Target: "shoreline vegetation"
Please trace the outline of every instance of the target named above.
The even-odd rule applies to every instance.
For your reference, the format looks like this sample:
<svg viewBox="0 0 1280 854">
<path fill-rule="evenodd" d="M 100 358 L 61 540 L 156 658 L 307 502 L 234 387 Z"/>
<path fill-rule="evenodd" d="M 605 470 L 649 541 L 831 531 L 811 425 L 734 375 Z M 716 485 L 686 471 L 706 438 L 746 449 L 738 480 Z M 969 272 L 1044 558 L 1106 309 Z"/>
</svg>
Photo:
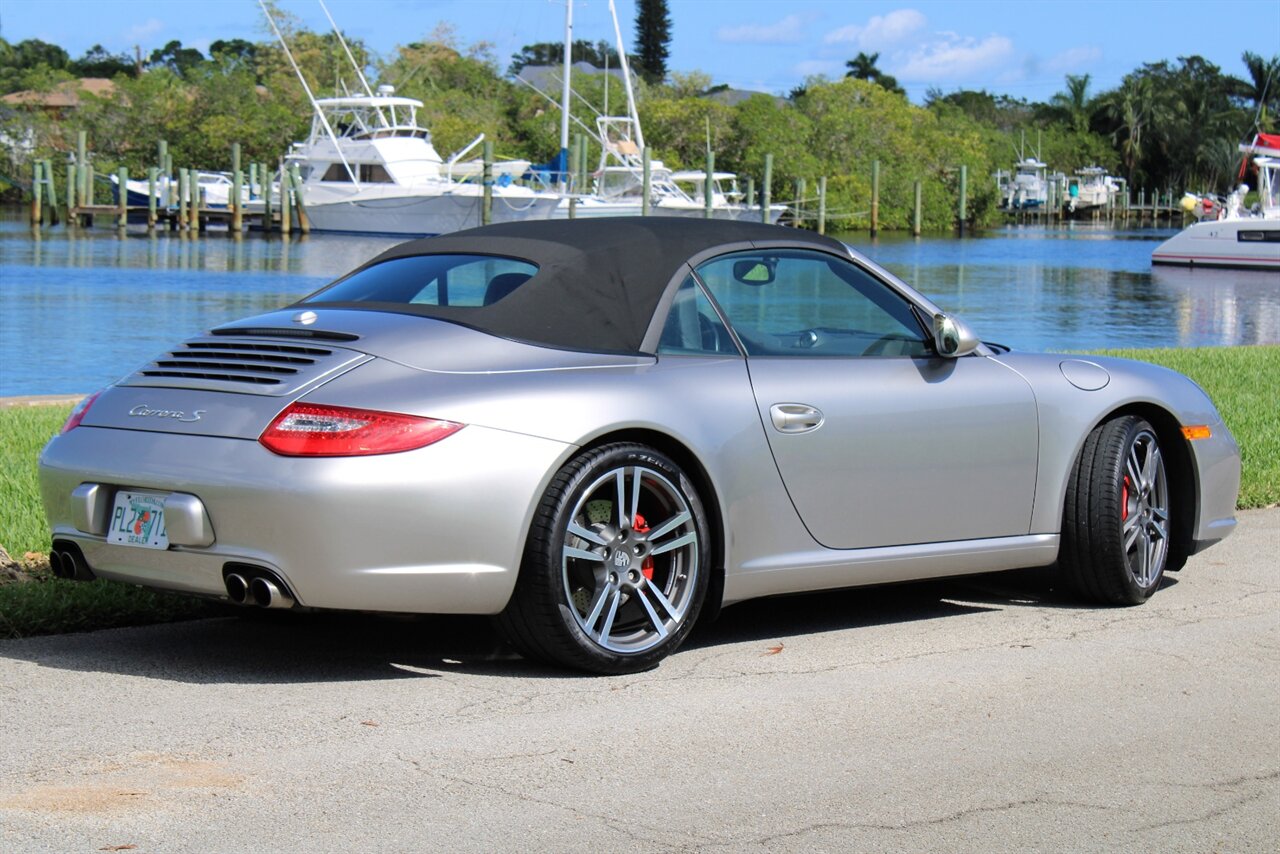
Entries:
<svg viewBox="0 0 1280 854">
<path fill-rule="evenodd" d="M 711 151 L 717 169 L 752 178 L 761 197 L 767 161 L 772 201 L 794 206 L 802 195 L 812 222 L 819 178 L 826 177 L 826 219 L 832 231 L 863 230 L 871 225 L 873 166 L 879 183 L 878 228 L 889 232 L 913 229 L 916 181 L 921 185 L 921 228 L 930 232 L 956 227 L 958 197 L 965 197 L 965 226 L 982 227 L 1001 220 L 994 172 L 1011 170 L 1020 145 L 1066 176 L 1095 164 L 1124 179 L 1132 192 L 1178 197 L 1185 191 L 1224 193 L 1235 185 L 1241 158 L 1236 146 L 1258 127 L 1267 131 L 1280 107 L 1280 56 L 1266 58 L 1246 51 L 1238 68 L 1223 69 L 1198 55 L 1142 64 L 1111 90 L 1094 91 L 1089 75 L 1070 75 L 1049 102 L 1034 102 L 984 90 L 928 91 L 923 104 L 911 103 L 895 80 L 878 67 L 879 53 L 850 58 L 844 78 L 811 77 L 785 94 L 733 90 L 701 72 L 647 68 L 637 80 L 637 108 L 651 154 L 672 169 L 703 169 Z M 137 176 L 167 157 L 166 167 L 230 170 L 234 144 L 248 163 L 273 163 L 309 132 L 312 111 L 278 43 L 215 39 L 207 54 L 176 41 L 136 56 L 112 55 L 97 45 L 78 60 L 56 45 L 37 40 L 0 41 L 0 136 L 23 144 L 0 147 L 0 190 L 9 178 L 9 198 L 21 197 L 39 159 L 65 165 L 85 132 L 90 164 L 100 177 L 124 167 Z M 445 26 L 380 56 L 348 36 L 355 61 L 370 73 L 370 86 L 392 85 L 397 95 L 422 100 L 420 116 L 445 159 L 484 132 L 499 157 L 548 162 L 560 152 L 559 64 L 564 47 L 550 43 L 529 44 L 504 64 L 487 43 L 464 45 Z M 334 33 L 315 33 L 272 4 L 294 56 L 318 98 L 355 88 L 344 49 Z M 585 134 L 595 128 L 595 109 L 627 102 L 617 74 L 574 72 L 573 135 L 588 147 L 583 160 L 594 169 L 601 147 Z M 608 43 L 574 43 L 571 57 L 617 70 L 619 58 Z M 544 96 L 515 78 L 528 65 L 554 97 Z"/>
<path fill-rule="evenodd" d="M 51 537 L 40 500 L 36 462 L 43 445 L 60 427 L 71 409 L 67 404 L 9 406 L 0 409 L 0 546 L 9 551 L 12 561 L 0 560 L 0 640 L 234 614 L 229 605 L 102 580 L 87 584 L 53 578 L 45 552 Z M 1096 355 L 1116 356 L 1161 364 L 1190 376 L 1210 395 L 1241 447 L 1243 467 L 1239 510 L 1280 505 L 1280 413 L 1274 401 L 1275 377 L 1280 376 L 1280 345 L 1244 347 L 1097 351 Z"/>
</svg>

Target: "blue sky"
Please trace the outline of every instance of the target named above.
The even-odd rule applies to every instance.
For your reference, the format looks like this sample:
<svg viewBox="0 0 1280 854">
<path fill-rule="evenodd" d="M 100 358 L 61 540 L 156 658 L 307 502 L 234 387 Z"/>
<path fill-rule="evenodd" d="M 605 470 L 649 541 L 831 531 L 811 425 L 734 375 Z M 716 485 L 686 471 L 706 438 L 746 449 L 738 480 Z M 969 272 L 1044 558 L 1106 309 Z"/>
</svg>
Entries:
<svg viewBox="0 0 1280 854">
<path fill-rule="evenodd" d="M 850 0 L 668 0 L 673 22 L 670 70 L 708 72 L 716 83 L 783 94 L 811 74 L 842 75 L 845 61 L 861 51 L 881 53 L 880 68 L 896 76 L 917 102 L 928 88 L 978 88 L 1042 101 L 1063 88 L 1063 75 L 1091 73 L 1095 92 L 1116 85 L 1123 74 L 1141 63 L 1198 53 L 1234 75 L 1244 73 L 1238 57 L 1247 49 L 1268 57 L 1280 53 L 1280 0 L 1070 0 L 1002 0 L 887 2 Z M 132 52 L 135 44 L 147 53 L 173 39 L 204 49 L 217 38 L 267 38 L 256 0 L 5 0 L 0 5 L 0 35 L 12 42 L 34 37 L 60 44 L 77 57 L 96 42 L 113 52 Z M 425 38 L 442 23 L 452 24 L 461 45 L 487 40 L 503 65 L 524 44 L 563 38 L 563 0 L 326 0 L 343 31 L 362 39 L 376 52 L 388 56 L 398 44 Z M 607 0 L 576 0 L 575 38 L 613 40 Z M 313 29 L 328 29 L 323 12 L 314 0 L 282 0 L 281 5 Z M 625 41 L 632 42 L 634 0 L 616 0 Z"/>
</svg>

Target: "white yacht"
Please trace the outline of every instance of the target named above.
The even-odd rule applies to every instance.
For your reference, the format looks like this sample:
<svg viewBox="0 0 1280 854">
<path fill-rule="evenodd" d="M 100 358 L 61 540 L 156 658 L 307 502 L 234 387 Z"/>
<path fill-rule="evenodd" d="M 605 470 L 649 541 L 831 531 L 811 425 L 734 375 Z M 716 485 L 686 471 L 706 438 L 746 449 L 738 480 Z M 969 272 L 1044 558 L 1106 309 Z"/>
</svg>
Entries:
<svg viewBox="0 0 1280 854">
<path fill-rule="evenodd" d="M 576 218 L 591 218 L 641 215 L 643 205 L 643 163 L 635 134 L 636 122 L 632 117 L 602 116 L 597 119 L 597 130 L 602 149 L 591 192 L 567 198 L 561 202 L 555 214 L 556 218 L 569 218 L 571 205 Z M 706 202 L 700 186 L 705 183 L 705 172 L 673 172 L 661 161 L 650 161 L 650 215 L 702 218 L 706 216 Z M 712 218 L 720 219 L 762 221 L 760 205 L 747 206 L 739 200 L 734 173 L 713 173 L 712 196 Z M 786 209 L 785 205 L 770 205 L 768 222 L 775 223 Z M 692 195 L 679 185 L 680 180 L 699 185 Z"/>
<path fill-rule="evenodd" d="M 1068 179 L 1066 196 L 1064 205 L 1069 213 L 1087 212 L 1097 208 L 1105 207 L 1120 191 L 1119 183 L 1103 167 L 1091 166 L 1077 170 L 1076 175 Z"/>
<path fill-rule="evenodd" d="M 554 214 L 555 218 L 591 218 L 641 215 L 644 211 L 644 167 L 642 153 L 645 145 L 636 105 L 629 64 L 623 43 L 614 0 L 608 0 L 626 95 L 627 116 L 608 116 L 607 89 L 604 114 L 596 118 L 597 132 L 591 136 L 601 147 L 601 154 L 590 192 L 581 192 L 563 198 Z M 651 159 L 649 173 L 649 215 L 666 216 L 705 217 L 707 213 L 705 195 L 694 196 L 678 185 L 675 174 L 660 161 Z M 717 219 L 761 221 L 765 213 L 759 205 L 748 207 L 719 185 L 736 178 L 735 174 L 713 173 L 711 216 Z M 561 163 L 567 163 L 571 88 L 572 0 L 567 0 L 564 51 L 563 89 L 561 101 Z M 767 222 L 775 223 L 786 210 L 785 205 L 769 205 Z M 705 182 L 705 173 L 676 173 L 684 177 L 695 175 L 699 186 Z"/>
<path fill-rule="evenodd" d="M 316 99 L 264 0 L 258 2 L 312 106 L 312 126 L 307 142 L 295 144 L 285 159 L 288 167 L 297 165 L 303 182 L 302 200 L 313 230 L 420 236 L 430 236 L 481 225 L 485 190 L 480 162 L 460 160 L 485 138 L 482 134 L 446 162 L 434 148 L 429 130 L 418 123 L 417 112 L 423 102 L 395 95 L 393 86 L 381 85 L 374 92 L 325 6 L 336 39 L 342 46 L 363 94 Z M 492 166 L 491 222 L 550 218 L 562 196 L 514 183 L 529 169 L 529 161 L 503 161 Z M 261 209 L 262 200 L 246 205 L 246 210 Z"/>
<path fill-rule="evenodd" d="M 294 146 L 285 161 L 299 164 L 306 212 L 314 230 L 425 236 L 445 233 L 480 225 L 483 194 L 480 160 L 461 160 L 483 137 L 446 161 L 434 149 L 429 131 L 418 123 L 417 112 L 423 103 L 415 99 L 395 96 L 391 87 L 383 85 L 372 95 L 317 99 L 309 140 Z M 515 182 L 530 169 L 528 160 L 496 162 L 493 167 L 492 222 L 550 218 L 560 201 L 561 195 L 520 185 Z"/>
<path fill-rule="evenodd" d="M 997 172 L 996 176 L 1000 193 L 1000 209 L 1008 211 L 1015 211 L 1041 208 L 1046 204 L 1048 196 L 1047 164 L 1034 157 L 1026 157 L 1017 162 L 1013 173 Z"/>
<path fill-rule="evenodd" d="M 1152 264 L 1280 270 L 1280 134 L 1257 134 L 1252 142 L 1240 145 L 1240 151 L 1252 159 L 1258 174 L 1258 202 L 1250 208 L 1245 209 L 1243 201 L 1248 189 L 1247 185 L 1239 186 L 1224 203 L 1215 207 L 1217 214 L 1194 222 L 1156 248 L 1152 254 Z"/>
<path fill-rule="evenodd" d="M 1017 161 L 1012 173 L 1001 170 L 995 173 L 1000 200 L 999 209 L 1012 212 L 1040 208 L 1047 204 L 1049 195 L 1048 165 L 1040 160 L 1039 142 L 1034 156 L 1029 155 L 1024 131 L 1020 146 L 1015 150 Z"/>
</svg>

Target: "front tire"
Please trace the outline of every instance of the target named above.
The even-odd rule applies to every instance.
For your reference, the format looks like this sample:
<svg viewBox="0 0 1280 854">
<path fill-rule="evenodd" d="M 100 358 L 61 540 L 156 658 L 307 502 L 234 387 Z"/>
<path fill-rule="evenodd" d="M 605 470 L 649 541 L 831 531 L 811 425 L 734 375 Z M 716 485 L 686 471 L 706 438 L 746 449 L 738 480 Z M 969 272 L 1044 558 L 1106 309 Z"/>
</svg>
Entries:
<svg viewBox="0 0 1280 854">
<path fill-rule="evenodd" d="M 644 445 L 618 443 L 597 448 L 569 461 L 553 479 L 535 513 L 513 597 L 496 622 L 498 630 L 525 656 L 596 673 L 621 674 L 649 669 L 680 646 L 692 628 L 707 591 L 710 544 L 705 512 L 694 486 L 678 465 L 661 453 Z"/>
<path fill-rule="evenodd" d="M 1171 526 L 1170 487 L 1158 439 L 1152 424 L 1133 415 L 1112 419 L 1094 429 L 1087 438 L 1068 483 L 1059 565 L 1075 588 L 1087 599 L 1107 604 L 1136 605 L 1146 601 L 1159 586 L 1169 560 Z"/>
</svg>

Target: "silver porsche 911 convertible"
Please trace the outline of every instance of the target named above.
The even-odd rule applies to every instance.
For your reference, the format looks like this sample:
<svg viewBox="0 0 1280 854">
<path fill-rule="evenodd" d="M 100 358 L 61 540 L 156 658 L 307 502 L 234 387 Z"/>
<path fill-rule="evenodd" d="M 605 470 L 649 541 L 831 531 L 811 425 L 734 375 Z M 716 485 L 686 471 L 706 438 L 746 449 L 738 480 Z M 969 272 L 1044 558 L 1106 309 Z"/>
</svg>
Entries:
<svg viewBox="0 0 1280 854">
<path fill-rule="evenodd" d="M 755 224 L 651 218 L 505 224 L 404 243 L 288 308 L 217 328 L 180 345 L 82 403 L 41 455 L 41 485 L 53 533 L 52 566 L 65 577 L 101 577 L 264 607 L 493 615 L 501 633 L 526 656 L 590 671 L 619 674 L 651 667 L 682 644 L 696 620 L 750 597 L 1056 564 L 1083 597 L 1103 604 L 1141 604 L 1185 559 L 1232 532 L 1240 469 L 1238 448 L 1208 397 L 1186 377 L 1158 367 L 1120 360 L 1012 352 L 988 343 L 886 271 L 837 241 L 796 230 Z"/>
</svg>

